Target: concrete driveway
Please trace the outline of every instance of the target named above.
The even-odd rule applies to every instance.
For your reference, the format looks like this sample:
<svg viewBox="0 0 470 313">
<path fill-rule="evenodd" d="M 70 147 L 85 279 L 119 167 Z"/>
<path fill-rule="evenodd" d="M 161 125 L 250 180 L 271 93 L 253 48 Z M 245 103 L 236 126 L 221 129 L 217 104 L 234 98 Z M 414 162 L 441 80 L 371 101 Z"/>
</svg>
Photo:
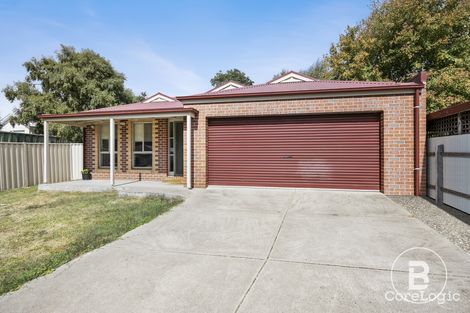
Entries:
<svg viewBox="0 0 470 313">
<path fill-rule="evenodd" d="M 188 200 L 170 212 L 127 234 L 123 238 L 83 256 L 63 266 L 51 274 L 33 281 L 17 291 L 0 298 L 0 312 L 165 312 L 257 312 L 467 312 L 470 307 L 470 257 L 438 234 L 411 216 L 402 208 L 381 194 L 377 193 L 278 189 L 210 188 L 206 190 L 194 190 Z M 398 255 L 410 247 L 427 247 L 437 252 L 446 263 L 448 272 L 445 293 L 460 295 L 458 300 L 439 305 L 436 301 L 426 304 L 414 304 L 401 301 L 387 301 L 385 293 L 392 290 L 390 268 Z M 408 285 L 408 269 L 398 267 L 394 275 L 396 285 Z M 430 258 L 432 282 L 445 281 L 445 272 L 433 269 L 436 259 Z"/>
</svg>

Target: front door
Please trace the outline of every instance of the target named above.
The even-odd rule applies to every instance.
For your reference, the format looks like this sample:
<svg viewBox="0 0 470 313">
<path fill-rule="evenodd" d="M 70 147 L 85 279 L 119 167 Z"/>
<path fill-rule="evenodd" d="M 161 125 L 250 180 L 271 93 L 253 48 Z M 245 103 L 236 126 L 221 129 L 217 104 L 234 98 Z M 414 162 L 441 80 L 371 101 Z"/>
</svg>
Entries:
<svg viewBox="0 0 470 313">
<path fill-rule="evenodd" d="M 173 121 L 169 123 L 169 175 L 174 176 L 183 176 L 183 122 Z"/>
</svg>

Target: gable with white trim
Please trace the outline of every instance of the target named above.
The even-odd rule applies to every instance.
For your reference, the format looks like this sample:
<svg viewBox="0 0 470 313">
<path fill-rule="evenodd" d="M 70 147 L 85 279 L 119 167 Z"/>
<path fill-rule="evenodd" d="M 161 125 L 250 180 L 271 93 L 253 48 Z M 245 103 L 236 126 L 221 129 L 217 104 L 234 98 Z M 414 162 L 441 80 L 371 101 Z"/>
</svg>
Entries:
<svg viewBox="0 0 470 313">
<path fill-rule="evenodd" d="M 160 92 L 156 94 L 147 99 L 144 100 L 143 103 L 163 102 L 171 102 L 176 100 Z"/>
<path fill-rule="evenodd" d="M 314 81 L 314 79 L 310 78 L 300 74 L 294 72 L 290 72 L 270 82 L 270 84 L 282 83 L 299 82 L 305 82 Z"/>
<path fill-rule="evenodd" d="M 241 88 L 241 87 L 245 87 L 244 85 L 239 83 L 230 81 L 226 83 L 211 90 L 210 92 L 214 92 L 227 90 Z"/>
</svg>

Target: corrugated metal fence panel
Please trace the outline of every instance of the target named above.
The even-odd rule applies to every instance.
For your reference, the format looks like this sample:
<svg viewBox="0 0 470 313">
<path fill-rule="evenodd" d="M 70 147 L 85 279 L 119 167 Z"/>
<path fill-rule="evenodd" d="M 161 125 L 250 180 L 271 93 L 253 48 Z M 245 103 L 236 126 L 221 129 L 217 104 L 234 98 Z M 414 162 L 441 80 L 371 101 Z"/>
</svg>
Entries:
<svg viewBox="0 0 470 313">
<path fill-rule="evenodd" d="M 71 158 L 71 180 L 76 180 L 81 179 L 81 171 L 83 168 L 83 144 L 71 144 L 71 153 L 75 157 Z"/>
<path fill-rule="evenodd" d="M 443 168 L 444 188 L 467 194 L 470 194 L 470 158 L 460 157 L 449 157 L 445 156 L 443 159 Z M 439 145 L 444 145 L 444 152 L 461 152 L 470 153 L 470 134 L 440 137 L 428 138 L 428 152 L 436 152 Z M 442 201 L 446 204 L 466 212 L 470 214 L 470 200 L 462 197 L 444 192 Z M 437 175 L 436 172 L 436 156 L 428 156 L 428 184 L 436 186 Z M 435 200 L 436 194 L 436 190 L 428 187 L 428 195 Z"/>
<path fill-rule="evenodd" d="M 208 136 L 208 184 L 213 185 L 275 186 L 294 187 L 304 187 L 379 190 L 380 186 L 380 134 L 379 115 L 375 114 L 334 115 L 261 117 L 251 118 L 231 118 L 209 119 Z"/>
<path fill-rule="evenodd" d="M 42 182 L 43 172 L 43 144 L 39 143 L 0 143 L 0 190 L 4 190 L 29 186 L 36 185 Z M 82 176 L 80 172 L 83 162 L 83 145 L 75 143 L 71 144 L 65 143 L 49 144 L 49 177 L 51 183 L 78 179 Z"/>
</svg>

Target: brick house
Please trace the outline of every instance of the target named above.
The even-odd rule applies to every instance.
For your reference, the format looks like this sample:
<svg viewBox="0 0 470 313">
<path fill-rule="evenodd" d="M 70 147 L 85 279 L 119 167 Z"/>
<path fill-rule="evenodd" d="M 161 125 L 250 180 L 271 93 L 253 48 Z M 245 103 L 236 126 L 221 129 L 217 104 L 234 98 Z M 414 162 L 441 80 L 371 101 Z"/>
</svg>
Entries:
<svg viewBox="0 0 470 313">
<path fill-rule="evenodd" d="M 425 73 L 419 73 L 412 81 L 403 83 L 386 82 L 336 81 L 317 80 L 294 72 L 290 72 L 264 84 L 248 86 L 230 82 L 201 94 L 171 97 L 159 92 L 142 102 L 68 114 L 55 115 L 43 114 L 46 134 L 48 123 L 61 123 L 82 127 L 84 134 L 84 166 L 92 171 L 94 179 L 134 179 L 170 181 L 192 187 L 203 188 L 210 185 L 331 188 L 336 189 L 378 190 L 389 195 L 416 195 L 425 190 L 425 163 L 424 159 L 426 118 Z"/>
</svg>

